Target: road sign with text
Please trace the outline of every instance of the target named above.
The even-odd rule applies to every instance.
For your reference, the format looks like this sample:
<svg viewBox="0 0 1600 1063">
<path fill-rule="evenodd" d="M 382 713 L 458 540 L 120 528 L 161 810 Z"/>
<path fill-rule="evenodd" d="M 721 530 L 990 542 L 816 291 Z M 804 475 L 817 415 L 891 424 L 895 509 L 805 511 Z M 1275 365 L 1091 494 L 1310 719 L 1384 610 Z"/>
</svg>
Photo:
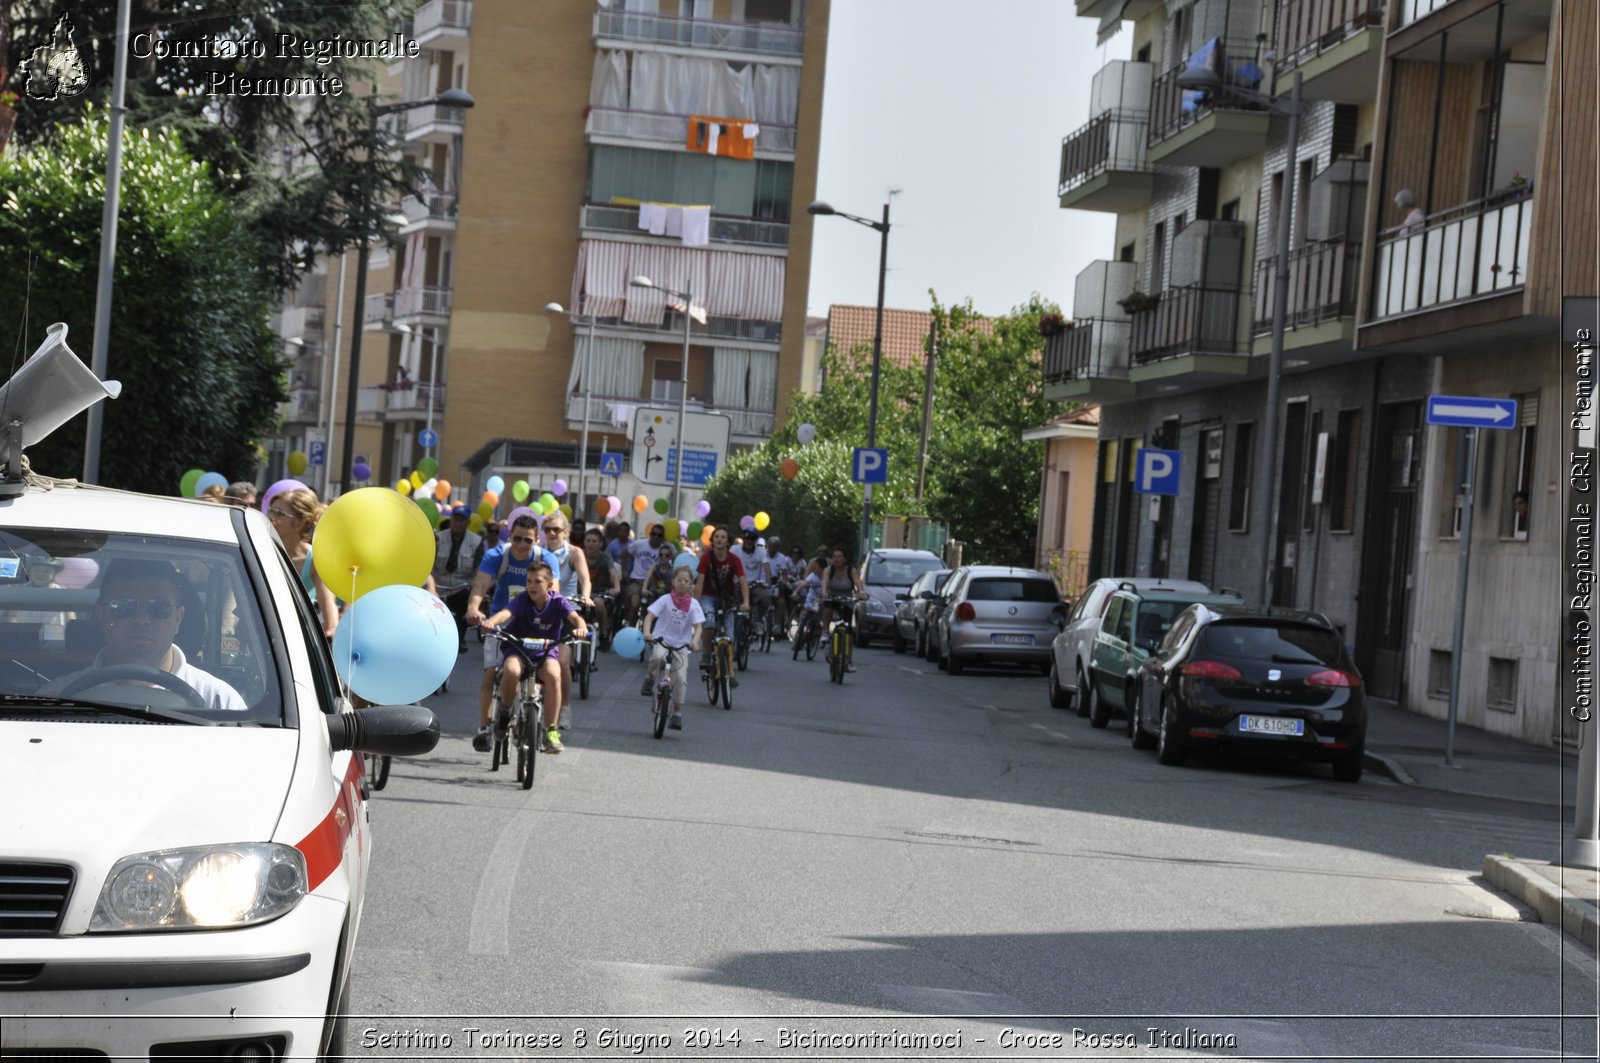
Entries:
<svg viewBox="0 0 1600 1063">
<path fill-rule="evenodd" d="M 1426 421 L 1429 425 L 1474 428 L 1512 429 L 1518 424 L 1518 400 L 1509 398 L 1433 395 L 1428 398 Z"/>
<path fill-rule="evenodd" d="M 677 408 L 640 407 L 634 413 L 630 472 L 642 482 L 665 486 L 673 485 L 676 475 L 676 456 L 679 449 Z M 685 455 L 681 484 L 702 488 L 726 460 L 732 419 L 725 415 L 691 411 L 685 411 L 682 449 Z"/>
</svg>

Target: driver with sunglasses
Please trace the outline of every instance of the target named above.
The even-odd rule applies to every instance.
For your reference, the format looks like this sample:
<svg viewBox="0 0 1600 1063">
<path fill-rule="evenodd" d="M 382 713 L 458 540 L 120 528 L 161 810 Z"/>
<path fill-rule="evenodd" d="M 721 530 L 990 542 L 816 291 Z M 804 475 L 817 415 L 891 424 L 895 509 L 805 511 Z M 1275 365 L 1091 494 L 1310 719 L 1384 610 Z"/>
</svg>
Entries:
<svg viewBox="0 0 1600 1063">
<path fill-rule="evenodd" d="M 39 694 L 53 695 L 79 677 L 105 669 L 133 666 L 166 672 L 195 690 L 210 709 L 245 712 L 249 708 L 233 686 L 188 663 L 183 651 L 173 643 L 184 618 L 184 580 L 169 562 L 121 557 L 110 564 L 101 583 L 95 613 L 105 645 L 88 668 L 56 678 L 39 690 Z M 136 683 L 137 679 L 111 679 L 111 683 Z M 93 686 L 84 690 L 84 696 L 93 699 Z"/>
<path fill-rule="evenodd" d="M 486 549 L 470 588 L 465 617 L 467 624 L 479 627 L 487 617 L 482 607 L 486 595 L 490 597 L 489 614 L 497 613 L 526 588 L 528 568 L 537 560 L 549 566 L 552 572 L 560 570 L 560 559 L 539 544 L 539 523 L 532 515 L 518 516 L 510 529 L 509 543 Z M 483 642 L 483 676 L 479 691 L 480 729 L 473 741 L 474 750 L 487 753 L 492 748 L 491 707 L 495 670 L 501 658 L 500 643 L 492 638 Z"/>
</svg>

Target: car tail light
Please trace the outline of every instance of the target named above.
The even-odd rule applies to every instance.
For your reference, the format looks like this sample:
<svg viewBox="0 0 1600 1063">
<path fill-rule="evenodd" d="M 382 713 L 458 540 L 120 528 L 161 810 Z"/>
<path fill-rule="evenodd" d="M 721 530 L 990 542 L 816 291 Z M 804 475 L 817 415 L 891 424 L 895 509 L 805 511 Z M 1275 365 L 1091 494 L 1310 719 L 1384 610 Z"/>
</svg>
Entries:
<svg viewBox="0 0 1600 1063">
<path fill-rule="evenodd" d="M 1309 675 L 1304 682 L 1311 686 L 1337 688 L 1359 688 L 1361 684 L 1359 676 L 1339 670 L 1323 670 Z"/>
<path fill-rule="evenodd" d="M 955 619 L 959 621 L 974 621 L 976 618 L 976 611 L 973 605 L 967 602 L 963 602 L 955 610 Z"/>
<path fill-rule="evenodd" d="M 1067 609 L 1062 605 L 1058 605 L 1052 609 L 1050 619 L 1057 627 L 1064 627 L 1068 617 Z"/>
<path fill-rule="evenodd" d="M 1220 680 L 1235 680 L 1243 678 L 1238 669 L 1220 662 L 1204 660 L 1187 662 L 1180 669 L 1180 674 L 1188 678 Z"/>
</svg>

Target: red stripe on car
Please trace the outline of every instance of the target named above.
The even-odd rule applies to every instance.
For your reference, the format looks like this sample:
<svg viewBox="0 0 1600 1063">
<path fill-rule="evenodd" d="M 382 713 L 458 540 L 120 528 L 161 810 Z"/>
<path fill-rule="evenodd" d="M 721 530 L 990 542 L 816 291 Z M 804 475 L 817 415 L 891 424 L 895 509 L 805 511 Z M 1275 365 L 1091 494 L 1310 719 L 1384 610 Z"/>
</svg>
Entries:
<svg viewBox="0 0 1600 1063">
<path fill-rule="evenodd" d="M 359 753 L 352 756 L 337 797 L 322 821 L 295 846 L 304 856 L 307 868 L 307 892 L 315 891 L 342 862 L 346 840 L 355 827 L 360 782 L 363 770 L 363 758 Z"/>
</svg>

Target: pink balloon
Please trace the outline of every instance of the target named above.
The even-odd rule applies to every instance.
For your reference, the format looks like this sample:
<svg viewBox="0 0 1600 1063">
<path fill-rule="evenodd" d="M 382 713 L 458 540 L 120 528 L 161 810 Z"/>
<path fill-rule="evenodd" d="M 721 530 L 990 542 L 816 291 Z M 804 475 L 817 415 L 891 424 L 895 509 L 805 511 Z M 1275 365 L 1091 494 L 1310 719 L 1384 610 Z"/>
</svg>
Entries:
<svg viewBox="0 0 1600 1063">
<path fill-rule="evenodd" d="M 99 563 L 92 558 L 82 557 L 68 557 L 59 559 L 63 567 L 54 581 L 62 587 L 68 589 L 83 589 L 91 585 L 99 573 Z"/>
<path fill-rule="evenodd" d="M 278 481 L 268 487 L 261 497 L 260 502 L 261 511 L 265 514 L 269 508 L 272 501 L 276 495 L 288 490 L 299 489 L 309 489 L 307 485 L 293 478 Z"/>
<path fill-rule="evenodd" d="M 608 516 L 611 519 L 615 519 L 621 514 L 622 508 L 622 501 L 616 496 L 608 496 L 609 509 Z"/>
<path fill-rule="evenodd" d="M 680 536 L 684 537 L 688 537 L 688 522 L 680 519 L 678 523 L 680 530 Z"/>
<path fill-rule="evenodd" d="M 750 530 L 754 529 L 754 520 L 752 516 L 746 515 L 740 518 L 739 525 L 741 529 Z"/>
<path fill-rule="evenodd" d="M 695 511 L 698 517 L 703 518 L 709 515 L 711 508 L 709 501 L 702 500 L 696 503 Z"/>
<path fill-rule="evenodd" d="M 562 479 L 556 479 L 553 483 L 551 489 L 551 493 L 554 497 L 561 498 L 567 493 L 568 487 L 567 483 Z"/>
</svg>

